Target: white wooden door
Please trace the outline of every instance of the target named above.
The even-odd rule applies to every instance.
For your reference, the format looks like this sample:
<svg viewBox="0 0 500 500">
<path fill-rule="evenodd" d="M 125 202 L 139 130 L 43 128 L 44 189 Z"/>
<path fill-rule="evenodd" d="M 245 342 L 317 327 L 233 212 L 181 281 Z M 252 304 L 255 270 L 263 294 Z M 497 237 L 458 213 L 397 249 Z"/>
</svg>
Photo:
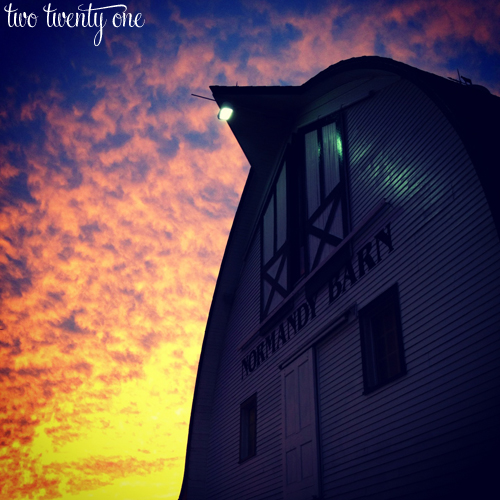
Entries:
<svg viewBox="0 0 500 500">
<path fill-rule="evenodd" d="M 289 500 L 312 500 L 314 496 L 319 496 L 318 464 L 315 399 L 314 353 L 312 348 L 283 369 L 283 389 L 282 393 L 283 404 L 284 451 L 283 455 L 284 477 L 284 499 Z"/>
</svg>

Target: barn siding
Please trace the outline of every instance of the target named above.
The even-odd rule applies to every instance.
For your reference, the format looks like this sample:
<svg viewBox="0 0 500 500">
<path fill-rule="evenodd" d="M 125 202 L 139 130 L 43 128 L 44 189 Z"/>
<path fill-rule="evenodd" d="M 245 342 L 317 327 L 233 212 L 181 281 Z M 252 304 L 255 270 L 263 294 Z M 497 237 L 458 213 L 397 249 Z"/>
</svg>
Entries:
<svg viewBox="0 0 500 500">
<path fill-rule="evenodd" d="M 255 386 L 256 379 L 241 381 L 241 354 L 238 347 L 259 324 L 260 318 L 260 234 L 258 230 L 254 237 L 234 300 L 232 312 L 230 317 L 225 346 L 221 359 L 215 396 L 210 447 L 208 463 L 208 481 L 206 498 L 229 499 L 251 499 L 282 498 L 281 483 L 276 483 L 275 478 L 281 475 L 281 434 L 275 430 L 280 428 L 281 420 L 280 403 L 281 388 L 278 379 L 275 384 L 267 383 L 265 375 L 260 381 L 260 385 Z M 257 456 L 239 465 L 239 446 L 240 404 L 254 393 L 257 393 Z M 259 478 L 249 484 L 247 478 Z M 276 368 L 270 365 L 267 369 Z"/>
<path fill-rule="evenodd" d="M 500 320 L 498 238 L 482 191 L 471 163 L 455 132 L 432 102 L 408 82 L 399 82 L 362 107 L 352 108 L 347 114 L 353 226 L 382 196 L 403 211 L 391 228 L 395 250 L 384 268 L 377 266 L 350 295 L 362 308 L 395 281 L 399 286 L 404 346 L 408 372 L 406 376 L 368 395 L 364 395 L 358 324 L 328 340 L 318 348 L 318 375 L 324 498 L 417 498 L 446 495 L 461 477 L 456 473 L 481 460 L 491 438 L 498 435 L 498 385 L 500 345 L 498 331 Z"/>
<path fill-rule="evenodd" d="M 210 499 L 283 499 L 281 376 L 279 365 L 307 347 L 315 337 L 326 332 L 329 321 L 355 303 L 361 308 L 397 281 L 399 288 L 407 375 L 369 395 L 364 395 L 358 320 L 352 317 L 347 325 L 333 333 L 317 347 L 317 375 L 323 498 L 416 498 L 446 490 L 454 480 L 454 471 L 485 447 L 498 422 L 498 390 L 493 374 L 498 377 L 500 304 L 498 286 L 500 274 L 498 238 L 473 166 L 458 136 L 434 103 L 412 84 L 402 79 L 345 111 L 352 228 L 384 198 L 391 204 L 382 216 L 353 240 L 354 253 L 390 222 L 395 251 L 384 253 L 380 263 L 331 305 L 326 287 L 319 291 L 316 301 L 317 318 L 247 378 L 241 379 L 241 358 L 263 339 L 259 338 L 241 352 L 241 345 L 258 326 L 260 315 L 260 233 L 254 236 L 234 299 L 218 370 L 211 421 L 205 496 Z M 239 465 L 239 405 L 255 392 L 257 396 L 257 455 Z M 296 308 L 306 299 L 302 290 L 293 300 Z"/>
</svg>

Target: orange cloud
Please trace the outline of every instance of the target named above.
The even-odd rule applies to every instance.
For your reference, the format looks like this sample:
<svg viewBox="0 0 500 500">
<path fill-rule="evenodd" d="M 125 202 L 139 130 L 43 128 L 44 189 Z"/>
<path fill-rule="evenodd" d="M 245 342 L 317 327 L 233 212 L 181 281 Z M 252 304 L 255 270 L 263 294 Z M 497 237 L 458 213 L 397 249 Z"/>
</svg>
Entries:
<svg viewBox="0 0 500 500">
<path fill-rule="evenodd" d="M 150 53 L 141 50 L 138 35 L 127 37 L 109 31 L 104 46 L 116 71 L 106 74 L 84 67 L 93 101 L 67 103 L 71 90 L 56 82 L 50 89 L 34 93 L 19 106 L 11 96 L 0 114 L 0 128 L 6 132 L 15 126 L 34 134 L 30 140 L 5 139 L 0 145 L 0 318 L 1 437 L 0 441 L 1 497 L 48 499 L 99 491 L 105 499 L 124 490 L 143 499 L 146 490 L 176 497 L 180 486 L 192 395 L 203 332 L 223 250 L 249 166 L 226 125 L 215 120 L 216 104 L 189 96 L 192 92 L 206 95 L 212 83 L 266 85 L 286 82 L 298 85 L 318 71 L 338 60 L 383 50 L 385 54 L 443 75 L 456 43 L 472 40 L 492 53 L 499 50 L 494 23 L 500 14 L 494 2 L 482 9 L 468 2 L 435 2 L 432 6 L 412 1 L 398 6 L 381 2 L 362 12 L 349 4 L 335 3 L 316 13 L 284 14 L 264 2 L 254 7 L 267 21 L 258 25 L 251 19 L 205 16 L 187 19 L 174 7 L 169 22 L 177 33 L 159 30 L 155 40 L 157 50 Z M 161 29 L 161 21 L 149 13 L 151 22 Z"/>
</svg>

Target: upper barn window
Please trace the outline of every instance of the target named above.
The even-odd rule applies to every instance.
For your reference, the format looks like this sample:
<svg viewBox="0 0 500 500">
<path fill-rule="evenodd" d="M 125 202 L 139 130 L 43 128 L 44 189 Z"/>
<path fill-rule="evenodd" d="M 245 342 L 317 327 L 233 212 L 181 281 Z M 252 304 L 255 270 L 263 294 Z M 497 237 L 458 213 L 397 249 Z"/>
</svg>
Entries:
<svg viewBox="0 0 500 500">
<path fill-rule="evenodd" d="M 306 211 L 305 234 L 308 268 L 309 272 L 317 267 L 335 248 L 342 240 L 347 233 L 347 192 L 346 178 L 343 166 L 343 154 L 342 141 L 339 122 L 326 119 L 305 129 L 303 133 L 305 165 L 305 207 Z"/>
<path fill-rule="evenodd" d="M 263 218 L 262 239 L 262 293 L 263 317 L 280 302 L 288 294 L 288 268 L 287 235 L 288 231 L 287 224 L 287 189 L 286 164 L 284 164 L 266 207 Z"/>
<path fill-rule="evenodd" d="M 264 210 L 262 221 L 262 317 L 265 317 L 280 304 L 300 278 L 320 265 L 343 239 L 348 232 L 347 203 L 347 182 L 343 157 L 343 148 L 340 121 L 337 117 L 330 116 L 304 128 L 294 135 Z"/>
</svg>

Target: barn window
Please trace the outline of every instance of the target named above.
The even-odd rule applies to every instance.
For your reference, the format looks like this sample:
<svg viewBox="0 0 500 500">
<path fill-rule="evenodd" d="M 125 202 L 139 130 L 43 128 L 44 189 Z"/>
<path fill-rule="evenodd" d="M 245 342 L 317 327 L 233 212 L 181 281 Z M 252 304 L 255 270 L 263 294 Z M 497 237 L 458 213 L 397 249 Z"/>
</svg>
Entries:
<svg viewBox="0 0 500 500">
<path fill-rule="evenodd" d="M 327 118 L 311 126 L 305 128 L 303 134 L 305 173 L 305 199 L 304 208 L 306 212 L 305 221 L 305 246 L 308 257 L 308 270 L 311 271 L 321 264 L 342 240 L 347 233 L 347 184 L 345 172 L 343 168 L 343 153 L 340 122 Z"/>
<path fill-rule="evenodd" d="M 287 240 L 287 192 L 286 163 L 281 170 L 266 207 L 263 218 L 262 237 L 262 312 L 264 317 L 281 302 L 288 292 L 288 263 Z"/>
<path fill-rule="evenodd" d="M 406 374 L 401 325 L 398 288 L 394 285 L 361 310 L 359 314 L 360 322 L 365 394 L 370 392 Z"/>
<path fill-rule="evenodd" d="M 332 115 L 303 128 L 293 135 L 287 147 L 284 159 L 268 198 L 262 218 L 262 265 L 261 318 L 263 319 L 276 309 L 301 278 L 322 264 L 333 252 L 348 232 L 347 199 L 347 182 L 342 141 L 340 117 Z"/>
<path fill-rule="evenodd" d="M 257 402 L 256 393 L 241 404 L 240 411 L 240 463 L 256 455 L 256 422 Z"/>
</svg>

